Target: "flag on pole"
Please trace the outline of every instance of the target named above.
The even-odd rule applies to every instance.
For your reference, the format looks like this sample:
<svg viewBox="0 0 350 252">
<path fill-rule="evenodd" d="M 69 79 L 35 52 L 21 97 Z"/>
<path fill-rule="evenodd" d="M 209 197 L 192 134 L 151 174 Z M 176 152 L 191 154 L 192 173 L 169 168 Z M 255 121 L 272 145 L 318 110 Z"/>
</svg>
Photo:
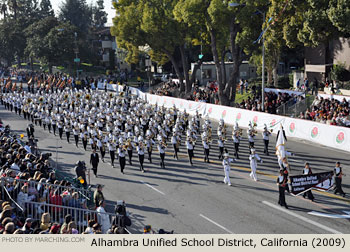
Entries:
<svg viewBox="0 0 350 252">
<path fill-rule="evenodd" d="M 285 138 L 284 136 L 282 124 L 280 124 L 280 128 L 278 132 L 278 137 L 276 143 L 276 154 L 278 158 L 278 160 L 283 160 L 284 157 L 286 157 L 285 148 Z"/>
</svg>

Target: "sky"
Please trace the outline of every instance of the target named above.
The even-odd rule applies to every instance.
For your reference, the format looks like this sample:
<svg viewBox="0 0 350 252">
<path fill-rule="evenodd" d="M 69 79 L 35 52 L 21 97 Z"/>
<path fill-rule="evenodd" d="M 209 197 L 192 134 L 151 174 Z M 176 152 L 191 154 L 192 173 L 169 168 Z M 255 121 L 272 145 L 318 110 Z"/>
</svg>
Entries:
<svg viewBox="0 0 350 252">
<path fill-rule="evenodd" d="M 108 15 L 108 19 L 107 24 L 111 25 L 112 23 L 112 18 L 113 18 L 115 14 L 115 10 L 112 9 L 112 0 L 104 0 L 105 11 L 106 11 Z M 59 11 L 59 7 L 63 0 L 51 0 L 51 3 L 55 12 L 56 16 L 57 15 Z M 88 0 L 86 1 L 89 5 L 92 3 L 94 4 L 98 1 L 94 0 Z"/>
</svg>

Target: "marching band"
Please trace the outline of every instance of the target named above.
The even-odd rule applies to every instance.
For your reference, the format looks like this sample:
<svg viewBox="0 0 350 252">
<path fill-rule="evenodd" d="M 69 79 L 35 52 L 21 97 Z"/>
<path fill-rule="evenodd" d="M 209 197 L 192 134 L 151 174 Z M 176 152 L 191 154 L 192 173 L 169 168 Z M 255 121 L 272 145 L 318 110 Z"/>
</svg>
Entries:
<svg viewBox="0 0 350 252">
<path fill-rule="evenodd" d="M 184 142 L 190 164 L 193 165 L 194 151 L 199 134 L 200 135 L 204 153 L 204 162 L 209 163 L 210 149 L 213 144 L 212 135 L 212 124 L 208 116 L 205 117 L 201 126 L 202 115 L 197 112 L 191 118 L 185 109 L 182 113 L 175 106 L 166 109 L 164 106 L 152 105 L 137 97 L 125 96 L 121 97 L 111 93 L 103 93 L 84 90 L 72 90 L 67 88 L 56 92 L 50 90 L 46 93 L 40 92 L 36 94 L 24 92 L 3 93 L 2 100 L 7 107 L 15 106 L 21 109 L 25 119 L 36 121 L 43 124 L 44 129 L 52 130 L 55 135 L 57 129 L 61 140 L 64 132 L 69 143 L 71 134 L 74 136 L 74 143 L 78 148 L 80 141 L 85 151 L 89 143 L 91 149 L 99 150 L 103 163 L 107 148 L 111 162 L 111 166 L 115 167 L 115 160 L 119 160 L 120 169 L 123 174 L 126 164 L 126 155 L 128 155 L 128 163 L 132 166 L 133 150 L 137 152 L 141 172 L 145 172 L 144 165 L 144 157 L 147 150 L 148 160 L 152 164 L 152 153 L 155 145 L 160 155 L 160 168 L 165 168 L 165 156 L 169 139 L 173 150 L 173 157 L 178 160 L 183 135 L 187 136 Z M 230 184 L 227 172 L 230 161 L 225 145 L 227 141 L 227 126 L 222 118 L 218 123 L 217 132 L 218 159 L 222 160 L 225 172 L 225 182 Z M 255 139 L 257 132 L 255 123 L 250 123 L 247 132 L 247 137 L 249 144 L 249 157 L 251 169 L 251 177 L 257 181 L 256 171 L 257 163 L 262 160 L 256 153 L 254 146 Z M 243 131 L 236 122 L 233 128 L 232 133 L 235 160 L 239 158 L 239 146 L 243 136 Z M 264 153 L 269 156 L 268 145 L 271 133 L 265 124 L 262 134 L 264 142 Z"/>
</svg>

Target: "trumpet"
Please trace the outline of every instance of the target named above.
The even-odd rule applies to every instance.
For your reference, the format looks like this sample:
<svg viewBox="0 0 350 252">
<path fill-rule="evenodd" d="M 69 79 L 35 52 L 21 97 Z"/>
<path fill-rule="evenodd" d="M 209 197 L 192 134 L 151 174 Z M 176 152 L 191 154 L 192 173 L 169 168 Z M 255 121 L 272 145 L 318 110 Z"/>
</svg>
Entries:
<svg viewBox="0 0 350 252">
<path fill-rule="evenodd" d="M 113 93 L 110 93 L 109 96 L 109 98 L 113 98 Z"/>
<path fill-rule="evenodd" d="M 122 92 L 124 91 L 120 92 L 120 96 L 123 97 L 124 96 L 124 92 Z"/>
</svg>

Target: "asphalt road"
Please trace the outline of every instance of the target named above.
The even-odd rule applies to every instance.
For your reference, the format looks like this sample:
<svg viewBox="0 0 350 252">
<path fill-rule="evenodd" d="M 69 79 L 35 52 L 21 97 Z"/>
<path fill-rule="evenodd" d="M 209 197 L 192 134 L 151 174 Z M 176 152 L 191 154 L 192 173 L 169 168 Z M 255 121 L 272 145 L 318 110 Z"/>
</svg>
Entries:
<svg viewBox="0 0 350 252">
<path fill-rule="evenodd" d="M 257 152 L 264 161 L 263 165 L 258 163 L 258 182 L 253 181 L 249 176 L 248 144 L 246 136 L 241 143 L 239 160 L 231 166 L 231 188 L 223 183 L 224 175 L 223 168 L 218 158 L 218 148 L 214 137 L 213 144 L 211 148 L 211 164 L 203 163 L 203 150 L 200 142 L 195 148 L 195 159 L 193 168 L 189 164 L 185 147 L 180 146 L 180 160 L 175 160 L 172 156 L 172 148 L 168 147 L 165 161 L 166 169 L 159 169 L 159 156 L 157 152 L 153 152 L 153 165 L 145 159 L 145 173 L 140 173 L 136 152 L 133 158 L 133 165 L 126 164 L 125 174 L 121 174 L 118 161 L 114 169 L 109 163 L 109 155 L 106 154 L 106 163 L 100 163 L 98 170 L 99 178 L 91 177 L 91 185 L 104 184 L 103 192 L 110 206 L 115 204 L 117 200 L 125 200 L 133 223 L 130 229 L 133 233 L 142 233 L 144 225 L 151 224 L 155 230 L 162 228 L 184 234 L 239 233 L 350 233 L 349 218 L 343 218 L 346 210 L 350 213 L 350 197 L 343 198 L 330 192 L 314 192 L 315 198 L 314 203 L 304 198 L 287 195 L 286 200 L 289 206 L 288 210 L 278 205 L 278 189 L 275 181 L 279 170 L 276 157 L 273 153 L 275 142 L 274 136 L 270 143 L 270 156 L 264 156 L 263 151 L 263 142 L 259 133 L 256 143 Z M 343 180 L 343 188 L 346 193 L 350 193 L 350 164 L 349 153 L 344 152 L 302 141 L 288 139 L 287 149 L 297 155 L 290 159 L 293 174 L 301 174 L 304 162 L 308 161 L 314 172 L 333 170 L 336 161 L 340 161 L 346 176 Z M 74 165 L 77 160 L 83 160 L 88 164 L 91 151 L 84 151 L 81 145 L 76 149 L 73 138 L 70 144 L 36 125 L 35 132 L 40 150 L 52 152 L 53 164 L 56 160 L 56 146 L 58 156 L 57 161 L 60 171 L 66 174 L 74 174 Z M 24 133 L 28 122 L 14 113 L 9 112 L 0 105 L 0 118 L 19 134 Z M 333 215 L 342 218 L 333 218 L 311 215 L 311 211 Z M 233 145 L 230 137 L 226 146 L 233 157 Z M 216 123 L 213 123 L 213 134 L 216 134 Z M 231 126 L 227 135 L 231 136 Z"/>
</svg>

